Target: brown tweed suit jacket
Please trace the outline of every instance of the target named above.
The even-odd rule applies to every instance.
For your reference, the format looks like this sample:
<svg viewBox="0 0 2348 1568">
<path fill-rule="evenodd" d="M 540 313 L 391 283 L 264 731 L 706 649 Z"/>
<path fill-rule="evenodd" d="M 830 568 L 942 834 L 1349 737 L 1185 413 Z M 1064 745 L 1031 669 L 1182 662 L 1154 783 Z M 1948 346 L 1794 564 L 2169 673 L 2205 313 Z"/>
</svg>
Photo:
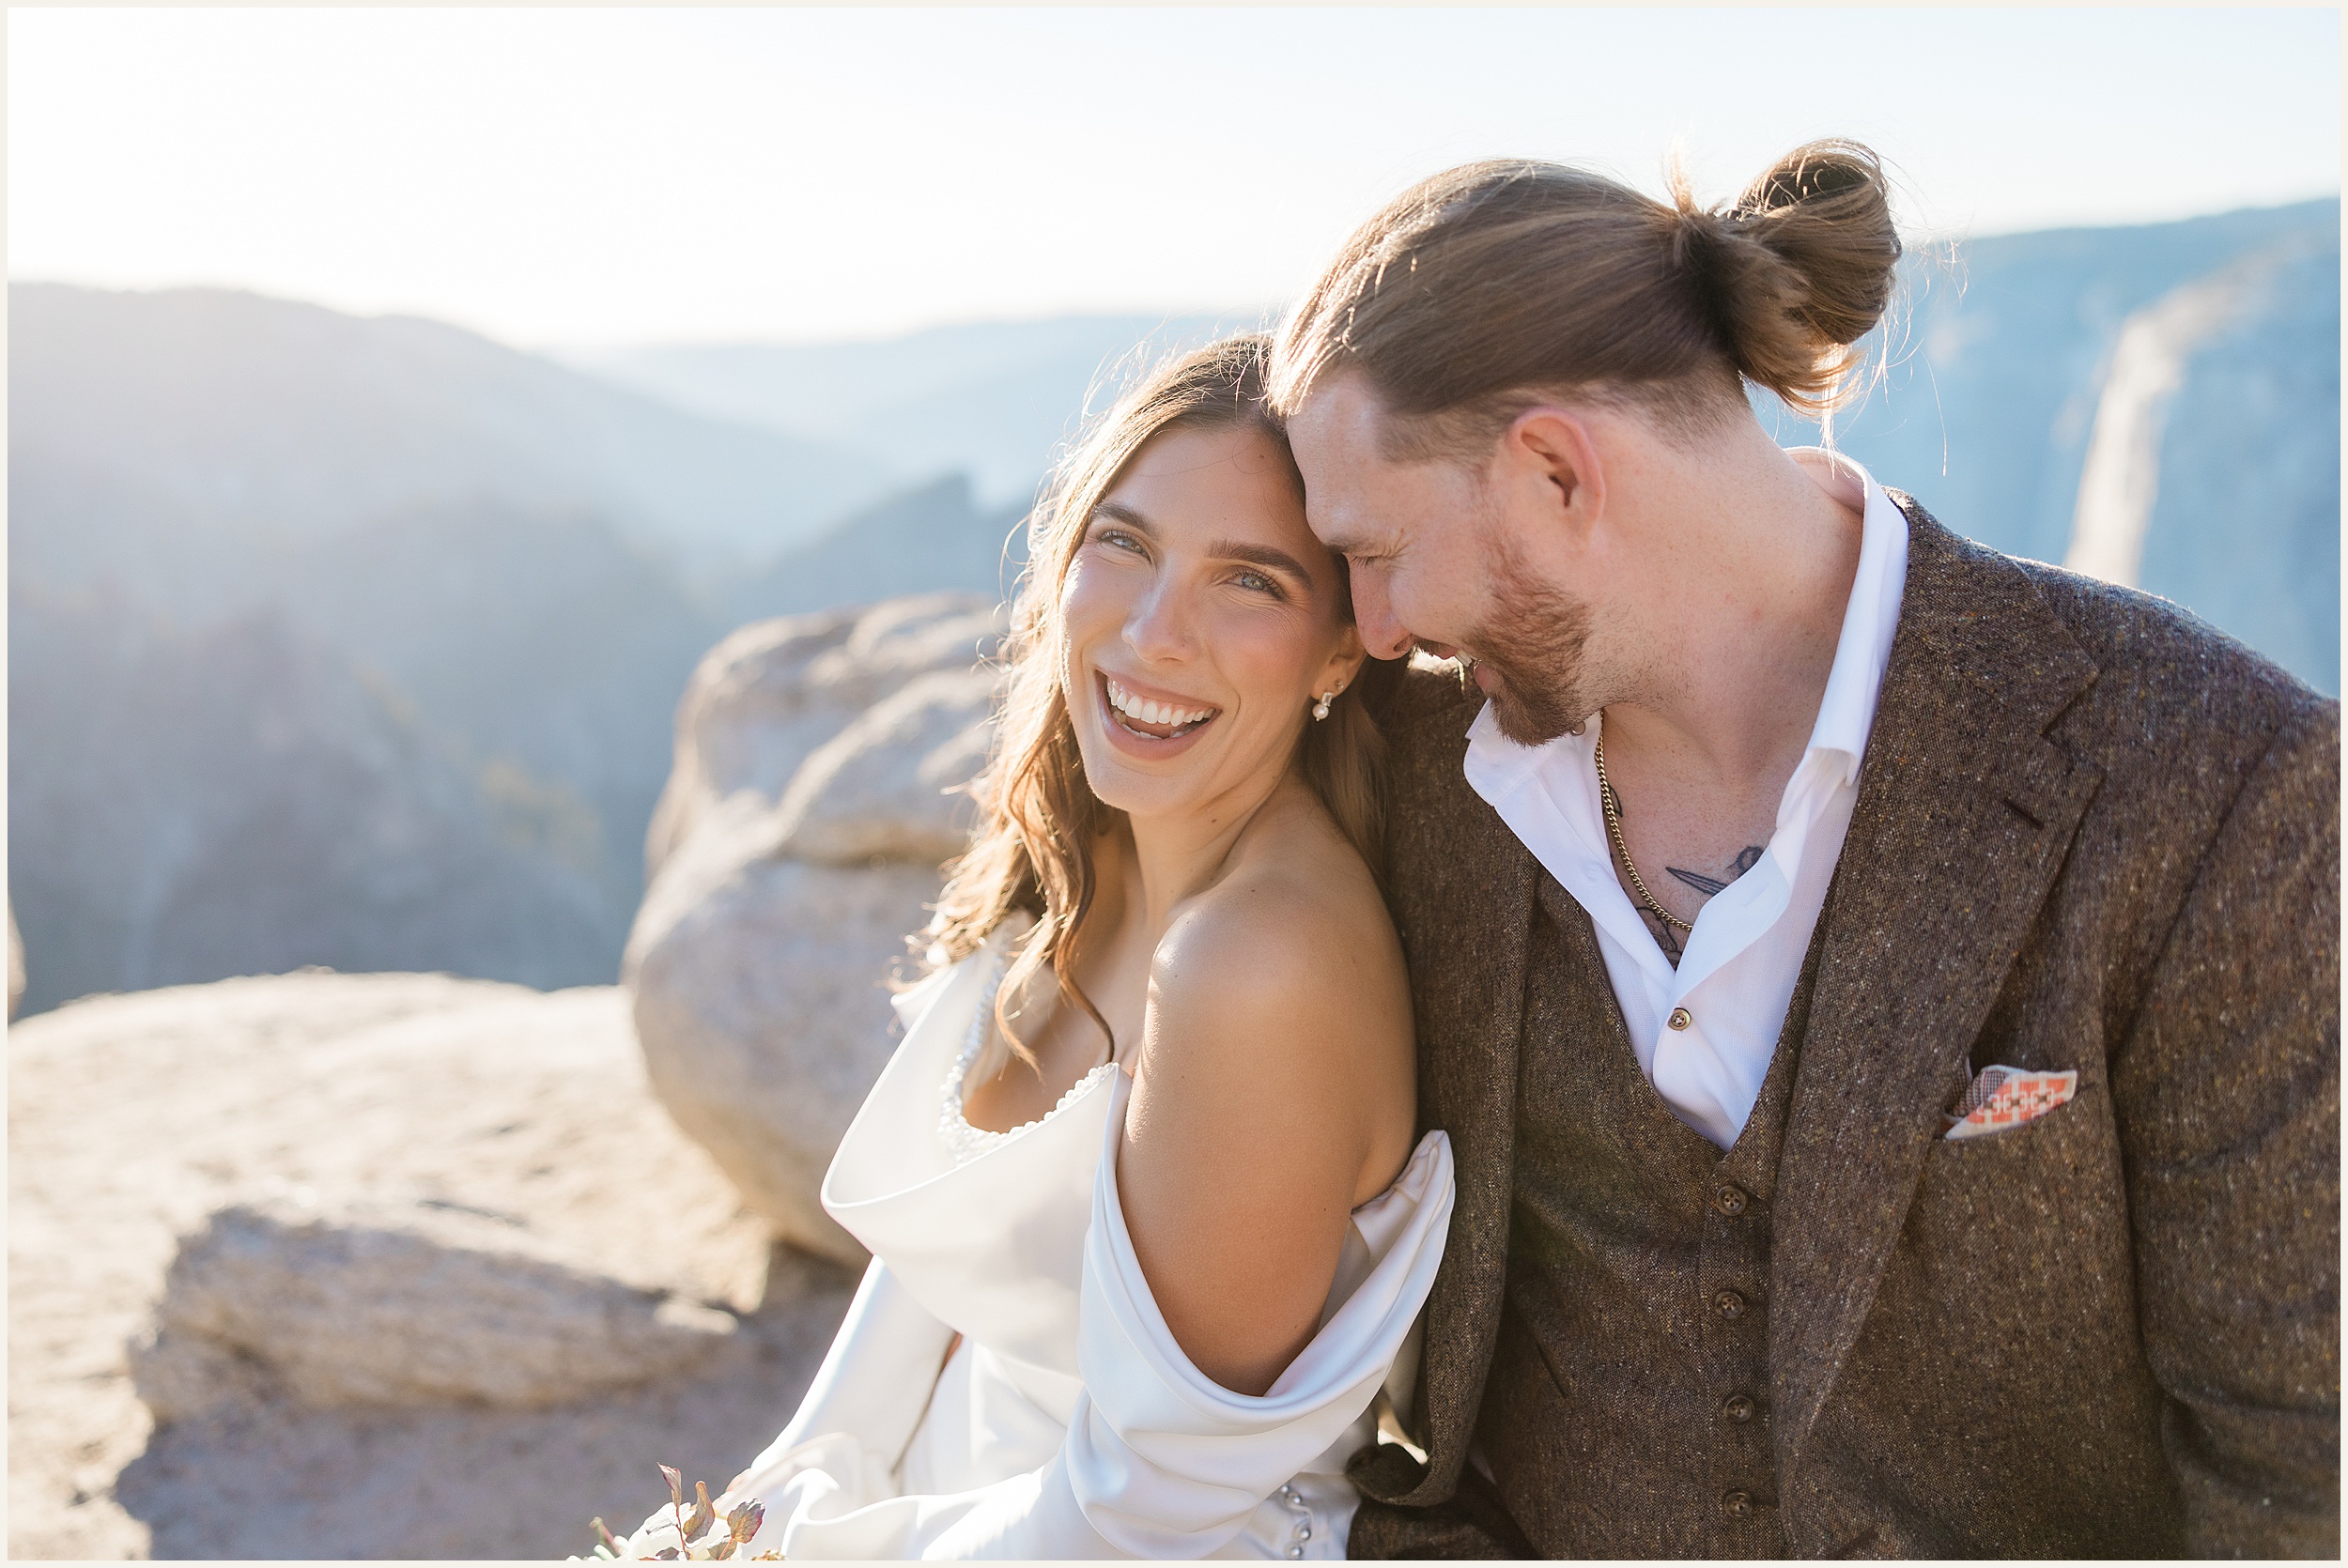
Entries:
<svg viewBox="0 0 2348 1568">
<path fill-rule="evenodd" d="M 2100 1538 L 2201 1555 L 2338 1555 L 2340 707 L 2169 604 L 1969 544 L 1899 497 L 1912 526 L 1903 608 L 1825 925 L 1777 1172 L 1767 1331 L 1771 1451 L 1786 1543 L 1799 1555 L 2038 1555 Z M 1524 1545 L 1463 1468 L 1505 1303 L 1518 1066 L 1537 863 L 1461 778 L 1464 733 L 1481 700 L 1440 674 L 1412 673 L 1392 703 L 1391 898 L 1409 958 L 1419 1040 L 1421 1120 L 1452 1137 L 1459 1191 L 1446 1257 L 1429 1300 L 1416 1418 L 1425 1464 L 1391 1443 L 1356 1456 L 1355 1556 L 1481 1556 Z M 1940 1116 L 1974 1070 L 1995 1063 L 2080 1070 L 2078 1098 L 2037 1124 L 1969 1145 L 1942 1142 Z M 1567 1049 L 1625 1038 L 1614 1011 Z"/>
</svg>

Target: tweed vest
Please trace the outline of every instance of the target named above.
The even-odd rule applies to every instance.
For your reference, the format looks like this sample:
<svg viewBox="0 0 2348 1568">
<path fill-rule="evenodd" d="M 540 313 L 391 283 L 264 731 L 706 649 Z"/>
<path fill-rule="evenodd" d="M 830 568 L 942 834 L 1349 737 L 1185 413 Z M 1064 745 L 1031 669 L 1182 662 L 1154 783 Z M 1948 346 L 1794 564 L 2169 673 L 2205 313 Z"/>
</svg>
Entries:
<svg viewBox="0 0 2348 1568">
<path fill-rule="evenodd" d="M 1769 1557 L 1784 1555 L 1769 1433 L 1767 1292 L 1776 1167 L 1798 1050 L 1815 975 L 1815 940 L 1755 1107 L 1737 1143 L 1724 1153 L 1672 1114 L 1638 1068 L 1585 914 L 1544 872 L 1529 950 L 1506 1302 L 1475 1453 L 1516 1523 L 1543 1556 Z M 1593 1007 L 1618 1021 L 1611 1031 L 1586 1028 Z"/>
</svg>

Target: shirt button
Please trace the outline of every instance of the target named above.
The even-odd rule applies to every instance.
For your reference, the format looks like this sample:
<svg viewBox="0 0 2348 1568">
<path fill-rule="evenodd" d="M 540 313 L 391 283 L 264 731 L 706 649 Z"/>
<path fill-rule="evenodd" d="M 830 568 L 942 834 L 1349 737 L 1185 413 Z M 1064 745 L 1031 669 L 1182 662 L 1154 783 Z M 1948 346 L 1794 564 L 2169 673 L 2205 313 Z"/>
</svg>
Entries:
<svg viewBox="0 0 2348 1568">
<path fill-rule="evenodd" d="M 1755 1402 L 1747 1394 L 1736 1393 L 1724 1400 L 1721 1407 L 1722 1413 L 1728 1421 L 1740 1424 L 1750 1422 L 1756 1411 Z"/>
<path fill-rule="evenodd" d="M 1681 1007 L 1673 1008 L 1667 1019 L 1668 1027 L 1676 1031 L 1684 1031 L 1692 1024 L 1692 1016 L 1687 1008 Z"/>
<path fill-rule="evenodd" d="M 1731 1520 L 1745 1520 L 1753 1514 L 1754 1504 L 1750 1494 L 1741 1490 L 1730 1490 L 1722 1497 L 1722 1511 Z"/>
<path fill-rule="evenodd" d="M 1714 1204 L 1720 1214 L 1732 1219 L 1741 1216 L 1747 1209 L 1750 1200 L 1749 1194 L 1734 1183 L 1722 1183 L 1714 1192 Z"/>
<path fill-rule="evenodd" d="M 1745 1313 L 1747 1306 L 1746 1299 L 1735 1289 L 1725 1289 L 1719 1292 L 1713 1299 L 1713 1305 L 1718 1314 L 1725 1319 L 1734 1320 L 1740 1318 Z"/>
</svg>

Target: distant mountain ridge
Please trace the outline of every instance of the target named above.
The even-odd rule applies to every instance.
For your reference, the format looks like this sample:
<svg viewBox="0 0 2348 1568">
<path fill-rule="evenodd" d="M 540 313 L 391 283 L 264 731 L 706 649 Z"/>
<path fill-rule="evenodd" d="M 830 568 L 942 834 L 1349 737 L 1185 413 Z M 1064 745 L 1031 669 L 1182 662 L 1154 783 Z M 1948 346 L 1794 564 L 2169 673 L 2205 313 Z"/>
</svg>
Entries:
<svg viewBox="0 0 2348 1568">
<path fill-rule="evenodd" d="M 316 537 L 403 510 L 456 498 L 515 506 L 593 509 L 641 547 L 690 568 L 768 556 L 813 534 L 903 480 L 890 465 L 820 440 L 701 416 L 447 325 L 413 317 L 357 317 L 305 304 L 213 288 L 116 293 L 54 284 L 9 284 L 10 494 L 41 526 L 15 552 L 50 581 L 76 580 L 203 532 L 254 543 Z"/>
<path fill-rule="evenodd" d="M 919 454 L 906 466 L 913 472 L 960 471 L 968 475 L 980 503 L 989 508 L 1027 500 L 1058 451 L 1136 375 L 1167 354 L 1236 331 L 1271 327 L 1274 313 L 1264 308 L 1214 314 L 1095 315 L 950 326 L 877 341 L 791 346 L 754 344 L 682 345 L 568 355 L 581 368 L 705 414 L 800 433 L 875 453 Z"/>
<path fill-rule="evenodd" d="M 729 619 L 737 623 L 946 589 L 972 590 L 1007 599 L 1026 563 L 1025 518 L 1029 508 L 1019 502 L 991 509 L 979 504 L 966 475 L 956 473 L 880 502 L 816 540 L 793 547 L 759 571 L 728 585 L 721 602 Z"/>
</svg>

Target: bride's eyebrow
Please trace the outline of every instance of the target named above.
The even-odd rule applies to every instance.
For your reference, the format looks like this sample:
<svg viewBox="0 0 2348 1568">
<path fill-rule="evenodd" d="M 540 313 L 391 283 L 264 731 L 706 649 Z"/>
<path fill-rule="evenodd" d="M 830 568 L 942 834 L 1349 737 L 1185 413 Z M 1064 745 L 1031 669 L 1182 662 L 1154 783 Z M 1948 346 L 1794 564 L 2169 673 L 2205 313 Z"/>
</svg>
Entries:
<svg viewBox="0 0 2348 1568">
<path fill-rule="evenodd" d="M 1131 507 L 1120 502 L 1104 500 L 1094 505 L 1089 521 L 1110 519 L 1134 530 L 1155 543 L 1158 531 L 1146 516 Z"/>
<path fill-rule="evenodd" d="M 1276 547 L 1240 541 L 1216 541 L 1210 545 L 1206 553 L 1213 559 L 1241 561 L 1283 573 L 1302 584 L 1310 585 L 1313 579 L 1307 569 L 1293 557 Z"/>
<path fill-rule="evenodd" d="M 1283 573 L 1301 584 L 1309 587 L 1314 580 L 1310 572 L 1291 555 L 1274 546 L 1235 540 L 1213 541 L 1204 552 L 1210 559 L 1239 561 Z M 1093 506 L 1091 520 L 1112 520 L 1141 534 L 1154 544 L 1159 541 L 1158 530 L 1143 514 L 1124 503 L 1105 500 Z"/>
</svg>

